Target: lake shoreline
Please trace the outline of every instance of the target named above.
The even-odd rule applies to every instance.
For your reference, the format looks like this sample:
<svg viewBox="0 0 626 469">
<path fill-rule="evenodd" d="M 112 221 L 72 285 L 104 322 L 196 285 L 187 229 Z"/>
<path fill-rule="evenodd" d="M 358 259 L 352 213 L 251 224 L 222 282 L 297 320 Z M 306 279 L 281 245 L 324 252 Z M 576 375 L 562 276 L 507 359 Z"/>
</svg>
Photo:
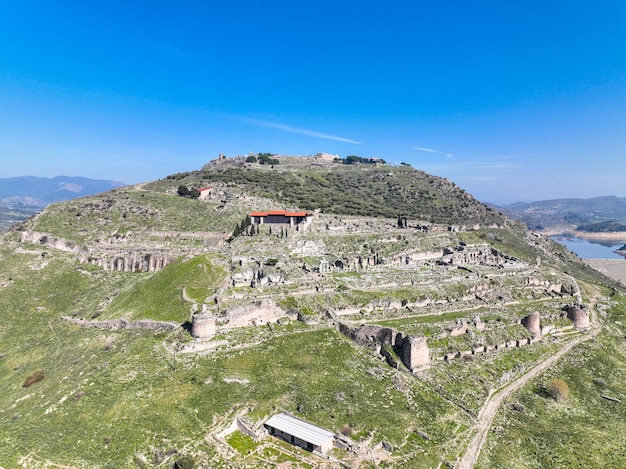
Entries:
<svg viewBox="0 0 626 469">
<path fill-rule="evenodd" d="M 626 260 L 612 259 L 583 259 L 583 262 L 596 270 L 626 286 Z"/>
<path fill-rule="evenodd" d="M 595 232 L 581 231 L 569 230 L 547 229 L 540 232 L 540 233 L 547 236 L 556 236 L 560 235 L 567 236 L 572 236 L 588 240 L 605 241 L 614 241 L 626 243 L 626 232 Z"/>
</svg>

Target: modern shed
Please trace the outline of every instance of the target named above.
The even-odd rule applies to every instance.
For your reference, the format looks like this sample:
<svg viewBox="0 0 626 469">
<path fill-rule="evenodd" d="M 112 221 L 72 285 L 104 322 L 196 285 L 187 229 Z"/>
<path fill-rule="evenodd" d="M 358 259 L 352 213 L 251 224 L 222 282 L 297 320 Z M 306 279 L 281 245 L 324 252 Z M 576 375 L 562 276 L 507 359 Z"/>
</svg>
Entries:
<svg viewBox="0 0 626 469">
<path fill-rule="evenodd" d="M 268 419 L 264 424 L 269 434 L 280 438 L 286 441 L 310 451 L 317 451 L 321 453 L 325 453 L 332 448 L 334 434 L 329 431 L 298 419 L 285 414 L 277 414 Z"/>
</svg>

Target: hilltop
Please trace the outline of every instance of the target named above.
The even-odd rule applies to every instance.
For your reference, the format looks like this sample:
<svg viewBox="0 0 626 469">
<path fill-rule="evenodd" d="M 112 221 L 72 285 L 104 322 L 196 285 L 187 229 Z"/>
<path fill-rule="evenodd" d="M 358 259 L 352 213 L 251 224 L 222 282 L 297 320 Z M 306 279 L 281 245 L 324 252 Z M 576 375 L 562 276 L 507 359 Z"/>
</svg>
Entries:
<svg viewBox="0 0 626 469">
<path fill-rule="evenodd" d="M 606 196 L 586 199 L 559 199 L 539 201 L 528 203 L 518 203 L 498 208 L 505 213 L 515 219 L 523 221 L 529 228 L 537 230 L 571 230 L 582 225 L 589 225 L 604 222 L 615 222 L 621 224 L 626 223 L 626 198 L 611 196 Z"/>
<path fill-rule="evenodd" d="M 262 154 L 256 158 L 220 158 L 195 171 L 171 175 L 160 180 L 55 204 L 3 234 L 0 240 L 0 460 L 4 466 L 45 467 L 50 464 L 95 467 L 276 467 L 283 463 L 298 467 L 464 467 L 465 461 L 478 458 L 476 467 L 624 466 L 624 408 L 626 309 L 624 286 L 606 278 L 558 244 L 481 203 L 451 182 L 404 165 L 397 167 L 373 161 L 352 164 L 316 157 L 290 157 Z M 335 448 L 320 456 L 268 435 L 264 422 L 282 412 L 329 430 Z M 477 450 L 465 452 L 486 421 L 491 429 Z M 552 384 L 557 378 L 567 383 L 568 397 L 551 398 Z"/>
</svg>

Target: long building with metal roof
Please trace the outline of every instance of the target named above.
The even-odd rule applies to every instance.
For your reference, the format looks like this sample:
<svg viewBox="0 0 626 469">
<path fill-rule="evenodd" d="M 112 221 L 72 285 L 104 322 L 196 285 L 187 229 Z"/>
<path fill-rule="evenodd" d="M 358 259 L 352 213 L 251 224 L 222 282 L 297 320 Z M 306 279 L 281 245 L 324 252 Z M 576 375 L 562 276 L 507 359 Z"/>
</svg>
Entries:
<svg viewBox="0 0 626 469">
<path fill-rule="evenodd" d="M 324 453 L 331 449 L 333 445 L 334 434 L 329 431 L 285 414 L 277 414 L 268 419 L 264 424 L 270 434 L 310 451 L 316 451 Z"/>
</svg>

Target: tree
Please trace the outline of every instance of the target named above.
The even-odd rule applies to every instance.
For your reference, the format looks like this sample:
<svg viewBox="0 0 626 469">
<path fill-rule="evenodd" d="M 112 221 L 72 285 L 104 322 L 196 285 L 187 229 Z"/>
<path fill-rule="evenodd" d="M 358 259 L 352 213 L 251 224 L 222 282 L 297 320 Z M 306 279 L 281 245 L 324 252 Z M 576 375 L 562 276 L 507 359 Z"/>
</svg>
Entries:
<svg viewBox="0 0 626 469">
<path fill-rule="evenodd" d="M 265 165 L 274 165 L 279 164 L 279 160 L 275 158 L 272 158 L 273 154 L 269 153 L 259 153 L 257 158 L 259 163 Z"/>
<path fill-rule="evenodd" d="M 189 196 L 190 194 L 189 188 L 186 185 L 180 184 L 177 191 L 178 195 L 185 197 Z"/>
<path fill-rule="evenodd" d="M 566 382 L 560 378 L 556 378 L 551 380 L 546 387 L 547 392 L 554 398 L 557 402 L 566 399 L 569 395 L 569 388 Z"/>
<path fill-rule="evenodd" d="M 348 165 L 362 163 L 364 159 L 361 157 L 354 155 L 348 155 L 345 160 L 345 164 L 350 164 Z"/>
<path fill-rule="evenodd" d="M 246 158 L 246 162 L 251 163 L 255 163 L 257 162 L 257 158 L 253 155 L 251 155 Z"/>
</svg>

